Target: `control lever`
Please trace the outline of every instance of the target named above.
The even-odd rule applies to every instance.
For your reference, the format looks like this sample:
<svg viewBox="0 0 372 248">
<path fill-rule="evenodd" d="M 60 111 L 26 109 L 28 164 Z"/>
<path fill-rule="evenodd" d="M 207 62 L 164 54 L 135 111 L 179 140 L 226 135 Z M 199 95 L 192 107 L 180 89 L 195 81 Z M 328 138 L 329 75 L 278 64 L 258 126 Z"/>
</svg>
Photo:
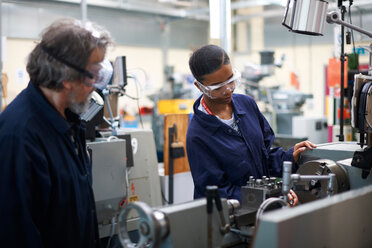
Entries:
<svg viewBox="0 0 372 248">
<path fill-rule="evenodd" d="M 213 200 L 215 201 L 217 210 L 218 210 L 219 216 L 220 216 L 221 224 L 220 230 L 221 234 L 225 234 L 229 232 L 230 230 L 230 225 L 226 223 L 225 217 L 224 217 L 222 204 L 221 200 L 217 186 L 208 186 L 206 187 L 207 209 L 207 219 L 208 217 L 207 224 L 208 243 L 207 247 L 210 248 L 212 247 L 212 224 L 213 204 Z"/>
<path fill-rule="evenodd" d="M 283 192 L 284 199 L 287 203 L 287 194 L 288 194 L 293 183 L 295 183 L 301 181 L 307 181 L 324 180 L 328 180 L 327 191 L 327 196 L 329 197 L 333 195 L 334 193 L 334 186 L 336 179 L 336 177 L 334 173 L 330 173 L 327 175 L 309 175 L 291 174 L 292 166 L 292 162 L 288 161 L 284 161 L 283 166 L 283 178 L 282 176 L 283 181 L 282 194 Z"/>
</svg>

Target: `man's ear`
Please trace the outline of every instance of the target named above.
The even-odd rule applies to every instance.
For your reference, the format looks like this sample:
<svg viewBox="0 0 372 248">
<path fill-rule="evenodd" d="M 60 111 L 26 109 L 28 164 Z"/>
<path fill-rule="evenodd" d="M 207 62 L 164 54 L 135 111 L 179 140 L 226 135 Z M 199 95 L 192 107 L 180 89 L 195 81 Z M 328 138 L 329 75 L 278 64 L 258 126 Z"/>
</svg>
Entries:
<svg viewBox="0 0 372 248">
<path fill-rule="evenodd" d="M 71 90 L 72 88 L 72 83 L 68 81 L 62 81 L 62 84 L 66 90 Z"/>
</svg>

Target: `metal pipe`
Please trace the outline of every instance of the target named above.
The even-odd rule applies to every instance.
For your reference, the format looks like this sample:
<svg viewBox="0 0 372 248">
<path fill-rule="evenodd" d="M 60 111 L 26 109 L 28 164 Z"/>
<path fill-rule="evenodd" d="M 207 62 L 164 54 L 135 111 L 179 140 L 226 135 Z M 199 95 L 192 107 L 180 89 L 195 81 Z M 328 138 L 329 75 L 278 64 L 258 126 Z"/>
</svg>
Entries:
<svg viewBox="0 0 372 248">
<path fill-rule="evenodd" d="M 334 190 L 333 187 L 335 180 L 335 175 L 334 173 L 330 173 L 329 176 L 330 177 L 328 182 L 327 193 L 327 194 L 329 198 L 332 194 L 333 195 Z"/>
<path fill-rule="evenodd" d="M 341 25 L 341 26 L 345 26 L 356 31 L 366 35 L 371 38 L 372 38 L 372 33 L 361 28 L 357 26 L 347 23 L 340 19 L 340 15 L 336 11 L 332 11 L 327 14 L 327 22 L 331 24 L 335 23 Z"/>
<path fill-rule="evenodd" d="M 343 130 L 344 126 L 344 77 L 345 73 L 344 68 L 345 63 L 344 45 L 345 41 L 344 36 L 344 26 L 341 26 L 341 52 L 340 56 L 341 68 L 341 81 L 340 108 L 340 129 L 339 140 L 340 142 L 344 141 L 344 134 Z M 341 20 L 344 21 L 344 15 L 346 11 L 345 5 L 340 7 L 341 13 Z"/>
<path fill-rule="evenodd" d="M 110 104 L 108 97 L 108 96 L 110 93 L 109 89 L 105 89 L 102 91 L 104 98 L 104 102 L 105 102 L 110 116 L 111 122 L 110 124 L 112 129 L 112 135 L 116 136 L 117 135 L 117 131 L 118 127 L 117 124 L 114 119 Z"/>
<path fill-rule="evenodd" d="M 288 161 L 284 161 L 283 166 L 283 173 L 282 182 L 283 180 L 282 188 L 282 192 L 284 197 L 284 201 L 287 202 L 287 194 L 289 193 L 292 181 L 291 178 L 292 162 Z"/>
<path fill-rule="evenodd" d="M 336 177 L 334 173 L 330 173 L 327 175 L 309 175 L 291 174 L 290 177 L 290 181 L 293 182 L 305 181 L 320 180 L 328 180 L 327 191 L 327 196 L 329 197 L 333 195 L 334 189 L 334 185 L 336 178 L 335 180 Z M 284 183 L 284 177 L 283 179 L 283 185 Z"/>
<path fill-rule="evenodd" d="M 85 23 L 87 20 L 87 4 L 86 0 L 81 0 L 81 9 L 82 21 L 85 25 Z"/>
<path fill-rule="evenodd" d="M 328 175 L 306 175 L 292 174 L 291 177 L 294 182 L 303 181 L 320 180 L 329 180 L 330 178 L 330 176 Z"/>
</svg>

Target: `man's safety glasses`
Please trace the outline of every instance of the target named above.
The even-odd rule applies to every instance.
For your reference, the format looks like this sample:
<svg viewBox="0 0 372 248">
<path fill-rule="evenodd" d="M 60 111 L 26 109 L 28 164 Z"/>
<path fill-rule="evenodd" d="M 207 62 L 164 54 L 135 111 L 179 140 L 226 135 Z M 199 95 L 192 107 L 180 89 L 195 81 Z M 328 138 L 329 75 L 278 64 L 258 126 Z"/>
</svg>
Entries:
<svg viewBox="0 0 372 248">
<path fill-rule="evenodd" d="M 84 80 L 84 84 L 91 87 L 94 87 L 101 90 L 105 88 L 108 84 L 109 83 L 113 73 L 113 68 L 110 62 L 106 59 L 105 58 L 102 62 L 95 64 L 93 64 L 89 70 L 83 70 L 83 72 L 82 72 L 85 76 Z"/>
<path fill-rule="evenodd" d="M 73 69 L 81 73 L 85 76 L 84 80 L 84 84 L 90 87 L 94 87 L 101 90 L 107 86 L 111 79 L 113 72 L 113 68 L 109 60 L 105 59 L 101 62 L 93 65 L 87 70 L 84 69 L 70 62 L 63 58 L 56 56 L 51 49 L 47 48 L 43 43 L 41 46 L 42 50 L 55 59 Z"/>
</svg>

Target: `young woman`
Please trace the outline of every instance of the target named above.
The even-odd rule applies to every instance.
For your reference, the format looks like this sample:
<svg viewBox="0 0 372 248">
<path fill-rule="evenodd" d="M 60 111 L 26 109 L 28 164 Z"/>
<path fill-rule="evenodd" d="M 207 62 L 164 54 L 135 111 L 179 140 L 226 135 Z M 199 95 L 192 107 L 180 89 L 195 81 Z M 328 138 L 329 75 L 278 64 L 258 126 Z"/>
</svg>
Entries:
<svg viewBox="0 0 372 248">
<path fill-rule="evenodd" d="M 283 161 L 297 162 L 301 153 L 316 146 L 308 141 L 300 142 L 286 152 L 279 147 L 271 148 L 274 138 L 274 134 L 269 124 L 259 110 L 254 100 L 247 95 L 233 94 L 234 90 L 240 82 L 240 73 L 231 66 L 229 57 L 223 49 L 214 45 L 206 45 L 195 51 L 190 58 L 189 63 L 190 69 L 195 79 L 194 85 L 204 94 L 194 102 L 194 114 L 188 128 L 187 137 L 187 153 L 195 187 L 194 198 L 204 197 L 206 185 L 218 185 L 221 197 L 241 200 L 241 186 L 245 186 L 251 175 L 255 178 L 262 178 L 262 176 L 274 176 L 281 177 Z M 289 200 L 294 200 L 297 204 L 297 198 L 292 190 L 288 197 Z"/>
</svg>

